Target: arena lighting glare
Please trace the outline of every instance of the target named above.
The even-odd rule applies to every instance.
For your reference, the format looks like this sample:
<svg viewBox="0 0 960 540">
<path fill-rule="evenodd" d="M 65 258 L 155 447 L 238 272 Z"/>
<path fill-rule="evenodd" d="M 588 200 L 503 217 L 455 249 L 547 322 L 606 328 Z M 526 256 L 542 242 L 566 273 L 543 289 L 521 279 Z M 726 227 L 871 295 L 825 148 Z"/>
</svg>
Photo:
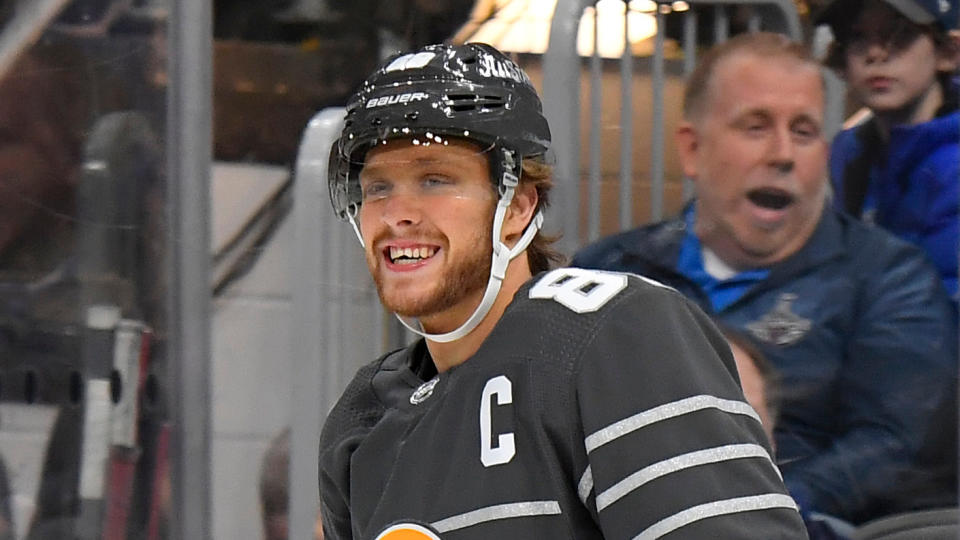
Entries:
<svg viewBox="0 0 960 540">
<path fill-rule="evenodd" d="M 504 52 L 542 54 L 546 51 L 549 41 L 550 26 L 556 6 L 556 0 L 497 0 L 495 4 L 495 12 L 489 19 L 478 21 L 476 30 L 464 38 L 464 42 L 475 41 L 489 43 Z M 631 0 L 626 4 L 621 0 L 600 0 L 596 4 L 585 8 L 580 20 L 577 42 L 578 53 L 582 56 L 591 56 L 593 52 L 594 17 L 597 17 L 599 56 L 607 58 L 618 58 L 622 55 L 624 40 L 624 16 L 629 17 L 629 41 L 635 45 L 654 36 L 657 30 L 655 15 L 659 3 L 649 0 Z M 659 4 L 660 9 L 682 11 L 690 7 L 685 2 L 674 2 L 670 4 Z"/>
<path fill-rule="evenodd" d="M 651 0 L 631 0 L 627 5 L 626 15 L 623 0 L 601 0 L 592 7 L 586 8 L 580 20 L 577 42 L 578 53 L 582 56 L 591 56 L 593 53 L 595 18 L 597 31 L 597 47 L 599 56 L 606 58 L 619 58 L 623 55 L 625 23 L 624 17 L 628 17 L 629 29 L 629 42 L 634 45 L 644 41 L 655 35 L 657 31 L 655 15 L 657 4 Z"/>
</svg>

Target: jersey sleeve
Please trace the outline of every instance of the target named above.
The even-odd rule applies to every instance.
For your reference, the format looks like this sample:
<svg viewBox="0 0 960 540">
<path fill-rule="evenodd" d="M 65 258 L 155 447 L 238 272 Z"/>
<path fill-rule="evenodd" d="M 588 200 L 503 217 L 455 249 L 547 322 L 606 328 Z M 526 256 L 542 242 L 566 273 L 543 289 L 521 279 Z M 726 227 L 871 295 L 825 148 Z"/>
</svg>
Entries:
<svg viewBox="0 0 960 540">
<path fill-rule="evenodd" d="M 807 538 L 806 533 L 793 499 L 787 494 L 756 413 L 743 399 L 729 347 L 714 326 L 699 309 L 675 291 L 662 286 L 645 284 L 624 290 L 605 308 L 580 356 L 576 378 L 576 399 L 584 434 L 587 465 L 579 483 L 580 498 L 595 515 L 606 538 L 763 539 Z"/>
</svg>

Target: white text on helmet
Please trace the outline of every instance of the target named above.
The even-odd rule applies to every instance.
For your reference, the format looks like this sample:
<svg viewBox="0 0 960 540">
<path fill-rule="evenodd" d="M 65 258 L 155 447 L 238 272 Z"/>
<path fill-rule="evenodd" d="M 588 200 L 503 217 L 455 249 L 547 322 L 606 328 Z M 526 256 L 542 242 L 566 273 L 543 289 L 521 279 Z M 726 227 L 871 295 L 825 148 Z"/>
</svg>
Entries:
<svg viewBox="0 0 960 540">
<path fill-rule="evenodd" d="M 367 101 L 366 106 L 367 109 L 400 103 L 405 103 L 423 100 L 429 98 L 428 94 L 421 92 L 413 92 L 411 93 L 396 94 L 377 98 L 373 98 Z"/>
<path fill-rule="evenodd" d="M 402 70 L 411 69 L 418 69 L 423 67 L 429 63 L 436 55 L 432 52 L 420 52 L 413 54 L 408 54 L 398 57 L 387 66 L 384 70 L 385 73 Z"/>
<path fill-rule="evenodd" d="M 509 79 L 521 83 L 530 83 L 529 79 L 524 72 L 515 65 L 509 62 L 505 62 L 497 59 L 492 55 L 481 53 L 479 56 L 479 66 L 477 70 L 479 74 L 485 77 L 493 77 Z"/>
</svg>

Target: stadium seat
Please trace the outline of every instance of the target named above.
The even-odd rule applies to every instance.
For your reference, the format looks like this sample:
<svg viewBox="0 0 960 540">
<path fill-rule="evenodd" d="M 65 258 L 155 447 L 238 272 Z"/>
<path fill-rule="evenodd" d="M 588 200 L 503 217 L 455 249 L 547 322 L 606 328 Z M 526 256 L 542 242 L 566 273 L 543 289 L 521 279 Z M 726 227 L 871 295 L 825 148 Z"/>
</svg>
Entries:
<svg viewBox="0 0 960 540">
<path fill-rule="evenodd" d="M 935 510 L 911 512 L 893 515 L 875 520 L 862 525 L 855 531 L 852 540 L 957 540 L 958 533 L 958 508 L 945 508 Z"/>
</svg>

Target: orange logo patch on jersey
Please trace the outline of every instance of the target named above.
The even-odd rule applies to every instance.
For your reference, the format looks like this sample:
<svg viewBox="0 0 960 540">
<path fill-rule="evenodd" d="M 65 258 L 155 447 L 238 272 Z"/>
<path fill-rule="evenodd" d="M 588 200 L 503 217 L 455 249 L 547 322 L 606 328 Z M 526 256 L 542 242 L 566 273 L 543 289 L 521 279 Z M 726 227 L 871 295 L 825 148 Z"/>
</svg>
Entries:
<svg viewBox="0 0 960 540">
<path fill-rule="evenodd" d="M 429 529 L 421 525 L 412 523 L 400 523 L 389 527 L 378 535 L 375 540 L 441 540 L 440 537 Z"/>
</svg>

